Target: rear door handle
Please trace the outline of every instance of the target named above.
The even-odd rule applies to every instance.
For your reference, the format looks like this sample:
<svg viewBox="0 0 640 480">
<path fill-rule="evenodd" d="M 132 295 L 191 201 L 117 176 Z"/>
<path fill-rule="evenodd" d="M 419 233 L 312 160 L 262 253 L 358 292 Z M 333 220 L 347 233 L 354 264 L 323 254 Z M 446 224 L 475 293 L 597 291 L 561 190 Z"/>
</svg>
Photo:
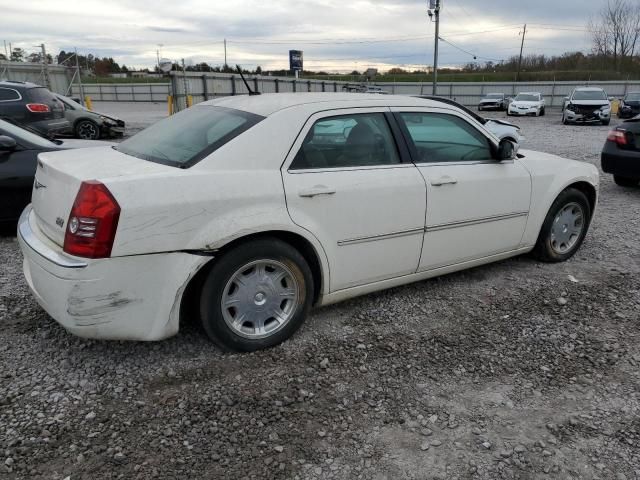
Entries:
<svg viewBox="0 0 640 480">
<path fill-rule="evenodd" d="M 448 184 L 455 184 L 457 183 L 457 179 L 447 175 L 443 175 L 445 176 L 442 176 L 437 179 L 435 179 L 430 182 L 432 186 L 440 186 Z"/>
<path fill-rule="evenodd" d="M 324 185 L 316 185 L 306 189 L 299 190 L 299 197 L 312 197 L 322 195 L 331 195 L 336 193 L 336 190 L 331 188 Z"/>
</svg>

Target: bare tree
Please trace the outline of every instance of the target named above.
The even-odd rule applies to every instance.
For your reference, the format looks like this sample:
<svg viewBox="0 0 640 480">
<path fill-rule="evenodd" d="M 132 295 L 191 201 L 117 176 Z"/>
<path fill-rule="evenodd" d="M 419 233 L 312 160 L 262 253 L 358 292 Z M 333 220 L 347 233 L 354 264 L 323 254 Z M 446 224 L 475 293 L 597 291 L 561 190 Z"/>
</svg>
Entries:
<svg viewBox="0 0 640 480">
<path fill-rule="evenodd" d="M 640 4 L 633 0 L 608 0 L 606 5 L 600 11 L 598 17 L 590 20 L 588 27 L 592 37 L 594 54 L 613 59 L 614 68 L 619 68 L 629 59 L 635 55 L 640 38 Z"/>
</svg>

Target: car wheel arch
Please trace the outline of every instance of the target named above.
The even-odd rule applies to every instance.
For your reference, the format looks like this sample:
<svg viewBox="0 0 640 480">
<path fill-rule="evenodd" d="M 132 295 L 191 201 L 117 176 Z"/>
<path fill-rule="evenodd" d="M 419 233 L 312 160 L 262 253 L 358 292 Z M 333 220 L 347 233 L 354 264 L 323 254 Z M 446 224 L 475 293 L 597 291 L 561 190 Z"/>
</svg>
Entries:
<svg viewBox="0 0 640 480">
<path fill-rule="evenodd" d="M 197 273 L 188 281 L 180 302 L 180 323 L 199 314 L 197 310 L 197 302 L 205 279 L 216 260 L 227 252 L 240 246 L 245 243 L 258 239 L 273 238 L 280 240 L 290 245 L 298 251 L 306 260 L 311 270 L 314 282 L 314 292 L 313 305 L 317 305 L 323 293 L 323 289 L 328 283 L 328 262 L 325 266 L 321 256 L 324 252 L 320 253 L 311 241 L 299 233 L 283 230 L 270 230 L 250 234 L 238 237 L 211 251 L 201 251 L 202 254 L 211 255 L 211 260 L 202 265 Z"/>
</svg>

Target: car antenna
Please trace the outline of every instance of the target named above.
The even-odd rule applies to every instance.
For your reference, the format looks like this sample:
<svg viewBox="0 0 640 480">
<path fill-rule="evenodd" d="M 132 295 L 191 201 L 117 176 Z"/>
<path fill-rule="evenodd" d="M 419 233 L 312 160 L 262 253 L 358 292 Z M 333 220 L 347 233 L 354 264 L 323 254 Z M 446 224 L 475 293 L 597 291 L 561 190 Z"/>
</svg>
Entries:
<svg viewBox="0 0 640 480">
<path fill-rule="evenodd" d="M 260 95 L 261 93 L 257 91 L 253 91 L 250 87 L 244 75 L 240 66 L 236 64 L 236 67 L 249 93 L 249 95 Z"/>
</svg>

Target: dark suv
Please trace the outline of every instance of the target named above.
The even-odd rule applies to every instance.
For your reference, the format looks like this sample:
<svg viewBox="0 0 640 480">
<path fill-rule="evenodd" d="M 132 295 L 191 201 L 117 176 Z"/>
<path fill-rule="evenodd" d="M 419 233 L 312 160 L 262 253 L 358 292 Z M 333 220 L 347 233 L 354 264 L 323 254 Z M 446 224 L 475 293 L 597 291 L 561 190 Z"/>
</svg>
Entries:
<svg viewBox="0 0 640 480">
<path fill-rule="evenodd" d="M 7 81 L 0 81 L 0 118 L 8 118 L 20 123 L 31 127 L 49 136 L 71 133 L 72 127 L 69 121 L 65 119 L 64 107 L 54 94 L 44 87 L 29 82 Z"/>
</svg>

